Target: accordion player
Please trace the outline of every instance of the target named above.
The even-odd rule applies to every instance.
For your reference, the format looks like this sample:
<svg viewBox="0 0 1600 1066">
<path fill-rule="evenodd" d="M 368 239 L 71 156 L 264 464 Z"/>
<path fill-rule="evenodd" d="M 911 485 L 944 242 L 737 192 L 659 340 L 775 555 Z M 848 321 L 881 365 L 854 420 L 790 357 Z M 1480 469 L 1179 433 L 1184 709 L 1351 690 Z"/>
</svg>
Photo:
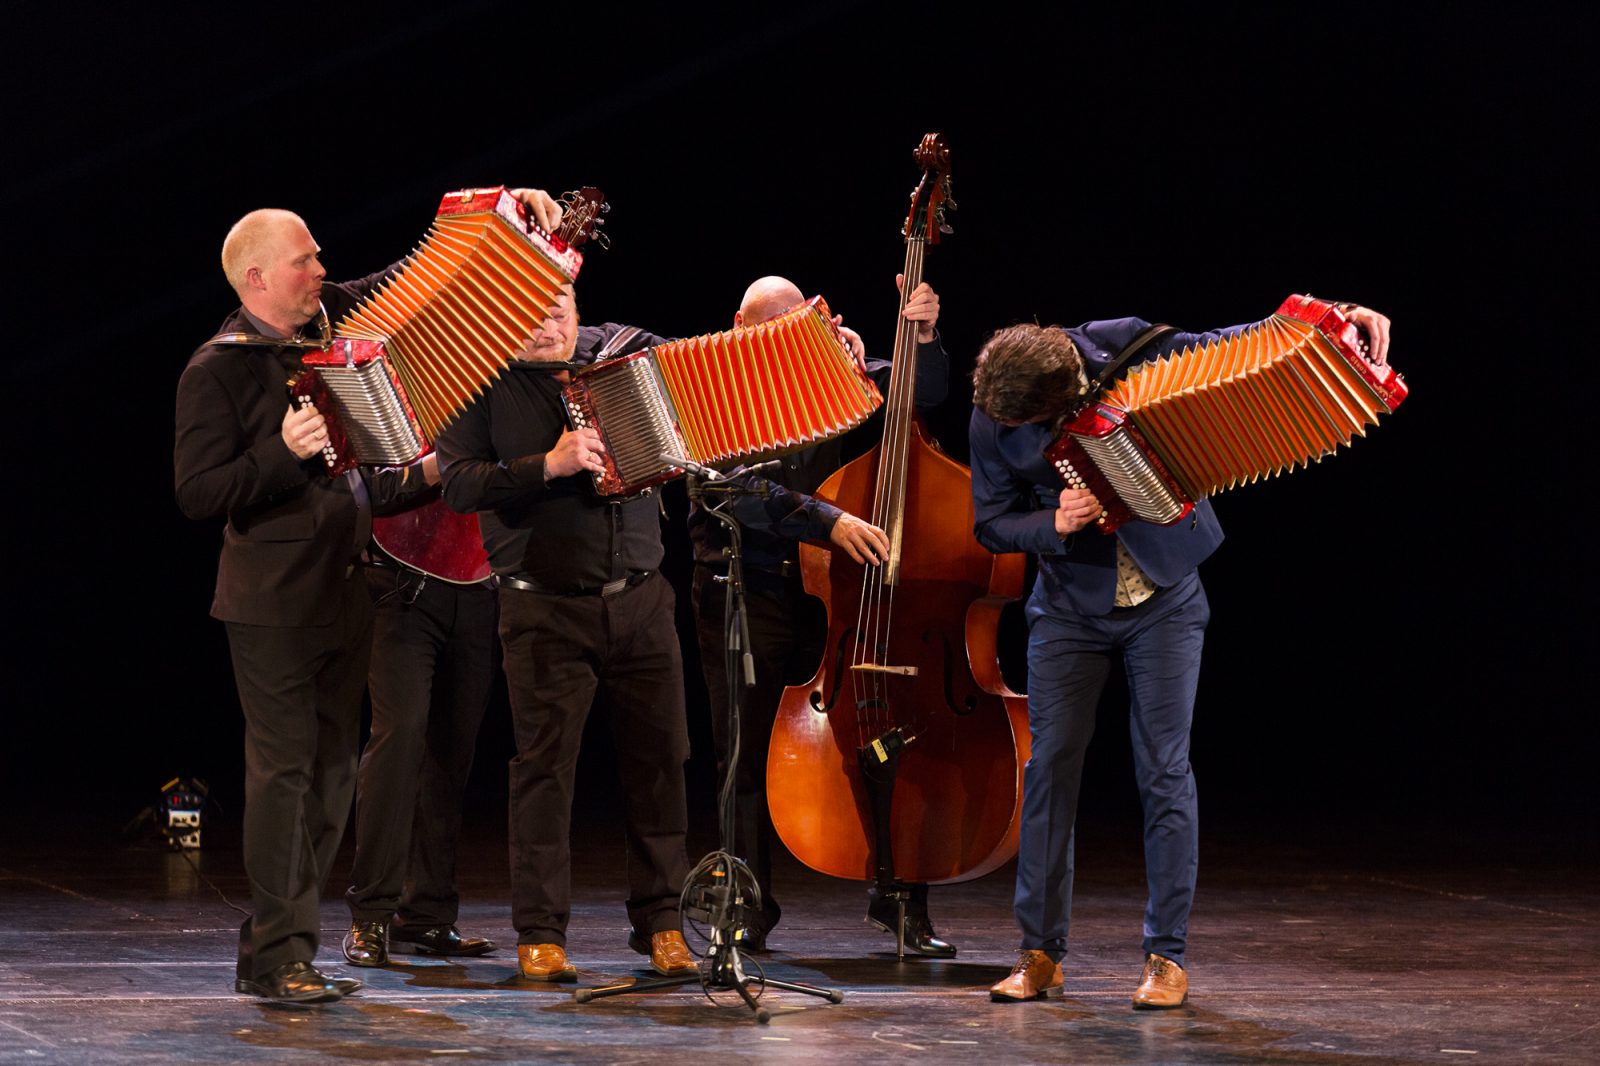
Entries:
<svg viewBox="0 0 1600 1066">
<path fill-rule="evenodd" d="M 596 489 L 603 495 L 627 495 L 680 476 L 685 469 L 669 460 L 676 458 L 709 465 L 780 455 L 808 447 L 857 427 L 882 404 L 882 396 L 848 351 L 821 296 L 759 324 L 655 345 L 641 352 L 601 361 L 577 374 L 562 395 L 573 427 L 596 429 L 605 443 L 605 472 L 595 474 Z"/>
<path fill-rule="evenodd" d="M 503 186 L 446 193 L 423 243 L 370 295 L 332 326 L 331 344 L 301 356 L 307 370 L 291 386 L 301 405 L 313 403 L 329 417 L 329 442 L 323 453 L 331 475 L 336 476 L 358 464 L 401 466 L 424 455 L 443 426 L 504 371 L 524 341 L 536 332 L 580 270 L 583 255 L 565 239 L 540 229 L 527 207 Z"/>
<path fill-rule="evenodd" d="M 1103 507 L 1092 523 L 1107 534 L 1133 519 L 1168 525 L 1190 514 L 1195 502 L 1235 486 L 1281 475 L 1333 454 L 1397 408 L 1409 392 L 1403 378 L 1385 362 L 1369 357 L 1361 332 L 1340 304 L 1299 295 L 1287 298 L 1267 320 L 1142 363 L 1108 383 L 1093 382 L 1087 402 L 1047 449 L 1047 456 L 1070 488 L 1089 489 Z"/>
<path fill-rule="evenodd" d="M 381 284 L 332 326 L 320 349 L 302 354 L 304 372 L 291 381 L 291 392 L 301 405 L 313 404 L 324 414 L 327 438 L 322 454 L 330 476 L 339 476 L 358 465 L 407 466 L 432 452 L 432 440 L 469 400 L 501 374 L 524 339 L 539 329 L 581 267 L 582 255 L 561 233 L 546 233 L 510 189 L 497 187 L 446 193 L 423 243 Z M 450 582 L 469 584 L 489 576 L 477 516 L 455 514 L 436 497 L 401 514 L 375 517 L 372 534 L 381 548 L 410 567 Z"/>
</svg>

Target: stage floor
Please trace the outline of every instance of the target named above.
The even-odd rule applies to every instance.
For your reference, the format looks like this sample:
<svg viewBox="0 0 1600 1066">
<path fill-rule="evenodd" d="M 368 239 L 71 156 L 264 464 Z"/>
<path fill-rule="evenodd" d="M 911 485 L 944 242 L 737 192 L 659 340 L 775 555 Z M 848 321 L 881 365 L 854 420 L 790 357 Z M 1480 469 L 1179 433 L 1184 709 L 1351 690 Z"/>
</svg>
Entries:
<svg viewBox="0 0 1600 1066">
<path fill-rule="evenodd" d="M 1570 861 L 1530 840 L 1493 847 L 1380 837 L 1284 846 L 1282 832 L 1214 832 L 1207 838 L 1190 948 L 1191 1003 L 1175 1012 L 1134 1012 L 1127 1001 L 1140 969 L 1141 869 L 1124 831 L 1081 834 L 1079 883 L 1064 999 L 992 1004 L 985 991 L 1014 962 L 1016 935 L 1009 911 L 1011 868 L 974 883 L 935 889 L 931 907 L 938 930 L 961 947 L 958 960 L 895 959 L 890 937 L 864 925 L 863 887 L 809 873 L 786 857 L 777 870 L 784 918 L 755 962 L 773 977 L 842 989 L 840 1005 L 773 989 L 760 999 L 773 1015 L 764 1026 L 727 990 L 711 1002 L 695 987 L 575 1004 L 570 986 L 524 983 L 517 977 L 500 830 L 478 829 L 464 847 L 464 930 L 500 941 L 492 956 L 461 962 L 415 960 L 373 971 L 343 966 L 338 947 L 348 916 L 335 891 L 324 905 L 321 963 L 365 979 L 365 991 L 333 1006 L 286 1008 L 232 993 L 237 914 L 218 895 L 248 902 L 237 853 L 223 826 L 189 856 L 84 836 L 7 832 L 0 880 L 0 1063 L 165 1063 L 311 1061 L 655 1062 L 665 1055 L 786 1061 L 909 1061 L 1243 1063 L 1600 1062 L 1600 1022 L 1592 1017 L 1599 918 L 1592 860 Z M 574 878 L 576 906 L 568 943 L 584 988 L 645 975 L 625 943 L 619 832 L 606 825 L 583 827 Z"/>
</svg>

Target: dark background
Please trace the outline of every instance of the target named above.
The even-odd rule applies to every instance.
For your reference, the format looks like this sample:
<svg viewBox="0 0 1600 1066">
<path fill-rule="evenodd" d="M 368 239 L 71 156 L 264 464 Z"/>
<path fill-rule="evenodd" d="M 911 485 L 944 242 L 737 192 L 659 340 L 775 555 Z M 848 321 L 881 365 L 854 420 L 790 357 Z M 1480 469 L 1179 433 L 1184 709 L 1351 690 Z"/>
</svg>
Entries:
<svg viewBox="0 0 1600 1066">
<path fill-rule="evenodd" d="M 216 262 L 223 233 L 247 209 L 283 205 L 307 218 L 332 278 L 357 277 L 403 255 L 422 237 L 442 192 L 467 185 L 603 186 L 615 248 L 588 256 L 579 291 L 584 315 L 680 336 L 724 327 L 752 277 L 781 272 L 829 300 L 879 353 L 890 344 L 913 148 L 926 130 L 943 130 L 952 149 L 956 232 L 928 256 L 956 380 L 932 427 L 949 452 L 963 459 L 972 356 L 988 330 L 1023 319 L 1066 323 L 1132 314 L 1200 329 L 1264 317 L 1292 290 L 1364 302 L 1395 320 L 1393 357 L 1414 395 L 1366 441 L 1313 470 L 1218 498 L 1229 540 L 1202 570 L 1214 610 L 1193 742 L 1209 833 L 1248 823 L 1347 833 L 1383 823 L 1415 836 L 1547 833 L 1593 846 L 1593 697 L 1582 697 L 1596 647 L 1588 602 L 1592 395 L 1584 275 L 1594 177 L 1572 157 L 1594 130 L 1587 67 L 1566 53 L 1590 31 L 1579 8 L 1460 4 L 1390 9 L 1124 5 L 1039 18 L 999 3 L 949 13 L 850 3 L 658 13 L 463 2 L 417 14 L 389 5 L 261 17 L 230 5 L 34 9 L 14 31 L 4 73 L 8 270 L 11 631 L 6 643 L 3 794 L 9 813 L 118 826 L 174 774 L 206 777 L 232 817 L 239 808 L 241 728 L 221 626 L 207 617 L 221 524 L 184 521 L 171 491 L 172 392 L 184 361 L 236 304 Z M 1135 809 L 1122 705 L 1107 702 L 1086 785 L 1085 820 L 1125 820 Z M 470 801 L 479 818 L 502 818 L 509 726 L 500 694 L 486 723 Z M 709 729 L 690 643 L 691 778 L 701 829 L 710 811 Z M 598 735 L 579 799 L 603 805 L 613 773 Z M 675 578 L 685 575 L 680 499 L 669 533 Z"/>
</svg>

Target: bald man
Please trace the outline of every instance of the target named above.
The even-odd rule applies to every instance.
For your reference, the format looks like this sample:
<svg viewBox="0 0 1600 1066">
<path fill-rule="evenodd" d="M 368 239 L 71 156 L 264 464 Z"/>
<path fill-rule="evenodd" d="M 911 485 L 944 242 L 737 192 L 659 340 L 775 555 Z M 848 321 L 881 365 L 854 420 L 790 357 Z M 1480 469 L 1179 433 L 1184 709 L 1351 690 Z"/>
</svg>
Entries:
<svg viewBox="0 0 1600 1066">
<path fill-rule="evenodd" d="M 802 540 L 840 548 L 859 563 L 880 560 L 889 548 L 884 531 L 811 496 L 831 474 L 881 439 L 882 419 L 876 417 L 858 431 L 785 458 L 781 470 L 769 477 L 777 487 L 769 498 L 736 497 L 731 509 L 741 524 L 748 627 L 757 678 L 755 687 L 745 690 L 740 720 L 740 753 L 736 775 L 737 815 L 735 850 L 748 862 L 762 890 L 762 913 L 749 915 L 742 942 L 748 950 L 761 950 L 782 912 L 773 894 L 771 871 L 772 825 L 765 791 L 767 750 L 776 710 L 785 685 L 803 683 L 815 673 L 827 629 L 820 602 L 805 593 L 799 572 L 798 545 Z M 726 774 L 728 689 L 724 645 L 726 534 L 723 526 L 696 505 L 688 518 L 696 562 L 692 597 L 720 771 Z M 918 346 L 915 400 L 924 411 L 942 401 L 947 391 L 948 359 L 937 338 L 938 296 L 925 282 L 908 297 L 903 315 L 916 326 Z M 804 302 L 803 292 L 787 278 L 769 275 L 749 285 L 734 318 L 736 326 L 765 322 Z M 927 885 L 891 886 L 909 891 L 904 939 L 908 950 L 932 957 L 953 957 L 957 949 L 936 935 L 927 913 Z M 862 338 L 835 318 L 858 363 L 887 392 L 891 363 L 867 359 Z M 895 901 L 874 884 L 869 902 L 868 921 L 892 934 L 898 917 Z"/>
<path fill-rule="evenodd" d="M 315 408 L 293 409 L 285 384 L 309 338 L 314 344 L 324 306 L 331 319 L 339 318 L 389 274 L 387 270 L 348 284 L 326 283 L 318 246 L 302 218 L 287 210 L 252 211 L 232 227 L 222 248 L 222 270 L 242 303 L 192 356 L 179 381 L 176 407 L 175 482 L 178 505 L 191 519 L 227 518 L 211 614 L 225 625 L 245 724 L 246 769 L 243 854 L 254 910 L 241 931 L 235 991 L 290 1002 L 333 1001 L 362 987 L 359 981 L 322 974 L 313 964 L 318 945 L 320 894 L 351 806 L 362 694 L 370 649 L 372 607 L 359 562 L 370 532 L 372 510 L 422 486 L 416 476 L 328 478 L 320 453 L 328 430 Z M 556 225 L 561 210 L 542 190 L 516 190 L 542 226 Z"/>
</svg>

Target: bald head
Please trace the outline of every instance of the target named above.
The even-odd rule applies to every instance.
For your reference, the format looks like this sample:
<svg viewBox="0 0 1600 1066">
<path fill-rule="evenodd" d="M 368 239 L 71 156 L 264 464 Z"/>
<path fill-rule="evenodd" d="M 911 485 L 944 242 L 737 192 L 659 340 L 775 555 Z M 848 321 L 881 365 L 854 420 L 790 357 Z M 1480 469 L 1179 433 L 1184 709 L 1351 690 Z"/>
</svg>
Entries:
<svg viewBox="0 0 1600 1066">
<path fill-rule="evenodd" d="M 303 220 L 294 212 L 278 209 L 261 209 L 245 215 L 231 228 L 223 244 L 221 258 L 224 273 L 247 310 L 272 325 L 290 333 L 316 315 L 320 306 L 321 284 L 325 274 L 318 258 L 320 250 Z"/>
<path fill-rule="evenodd" d="M 767 321 L 803 303 L 806 299 L 800 289 L 792 282 L 785 278 L 777 276 L 767 276 L 759 279 L 750 285 L 743 296 L 735 321 L 736 325 L 752 326 Z"/>
<path fill-rule="evenodd" d="M 285 238 L 299 231 L 308 231 L 304 221 L 295 213 L 280 209 L 260 209 L 245 215 L 234 224 L 225 238 L 220 257 L 226 278 L 242 299 L 245 295 L 248 285 L 247 275 L 251 267 L 267 269 L 276 264 L 278 250 L 286 243 Z"/>
</svg>

